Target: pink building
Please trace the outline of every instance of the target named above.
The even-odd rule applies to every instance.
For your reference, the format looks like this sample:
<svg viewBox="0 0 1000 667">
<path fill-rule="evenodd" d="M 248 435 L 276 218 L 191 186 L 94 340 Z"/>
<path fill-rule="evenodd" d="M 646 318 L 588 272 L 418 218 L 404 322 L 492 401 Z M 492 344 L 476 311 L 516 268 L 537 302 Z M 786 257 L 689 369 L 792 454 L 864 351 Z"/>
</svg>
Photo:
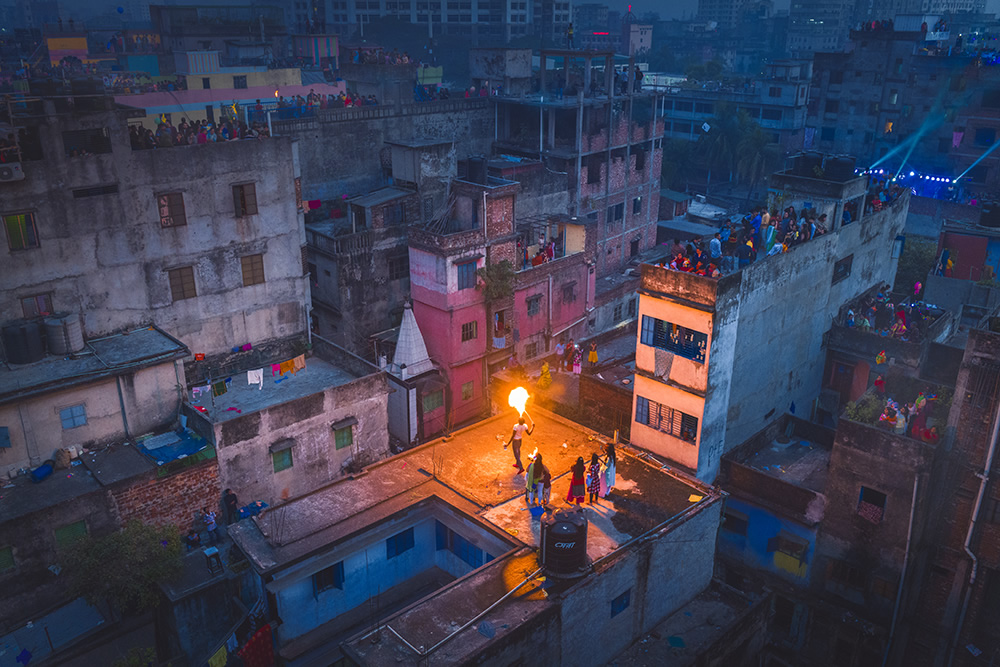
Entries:
<svg viewBox="0 0 1000 667">
<path fill-rule="evenodd" d="M 487 388 L 491 374 L 509 365 L 513 355 L 528 362 L 549 355 L 559 337 L 572 337 L 583 331 L 594 297 L 593 249 L 587 252 L 587 228 L 570 217 L 514 224 L 514 204 L 519 185 L 515 182 L 478 174 L 477 181 L 453 180 L 447 210 L 430 225 L 410 231 L 409 243 L 411 291 L 414 315 L 425 337 L 428 354 L 444 375 L 445 385 L 440 391 L 422 395 L 422 418 L 433 417 L 435 410 L 443 410 L 448 428 L 487 415 L 489 403 Z M 479 269 L 509 261 L 514 271 L 507 293 L 488 302 Z"/>
</svg>

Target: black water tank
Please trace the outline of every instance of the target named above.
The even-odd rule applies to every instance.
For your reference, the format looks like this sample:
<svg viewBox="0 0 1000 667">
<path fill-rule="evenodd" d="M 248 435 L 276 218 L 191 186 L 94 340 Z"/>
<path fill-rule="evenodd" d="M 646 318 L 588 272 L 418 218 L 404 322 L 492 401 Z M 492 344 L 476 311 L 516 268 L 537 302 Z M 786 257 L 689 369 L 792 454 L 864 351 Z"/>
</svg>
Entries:
<svg viewBox="0 0 1000 667">
<path fill-rule="evenodd" d="M 796 163 L 796 174 L 802 176 L 813 178 L 817 178 L 816 167 L 822 167 L 823 161 L 823 155 L 815 151 L 808 151 L 797 156 Z"/>
<path fill-rule="evenodd" d="M 574 577 L 583 575 L 588 568 L 587 543 L 588 521 L 582 511 L 574 510 L 561 510 L 544 516 L 541 520 L 541 561 L 547 575 L 554 577 Z"/>
<path fill-rule="evenodd" d="M 1000 227 L 1000 202 L 994 201 L 982 201 L 980 204 L 981 209 L 980 220 L 980 225 L 993 228 Z"/>
<path fill-rule="evenodd" d="M 487 184 L 487 160 L 483 157 L 469 157 L 468 179 L 470 182 L 480 184 Z"/>
<path fill-rule="evenodd" d="M 828 180 L 839 182 L 845 182 L 855 177 L 856 158 L 845 155 L 829 157 L 826 161 L 824 177 Z"/>
<path fill-rule="evenodd" d="M 10 323 L 2 328 L 2 341 L 8 363 L 13 364 L 28 364 L 42 359 L 45 355 L 45 349 L 41 325 L 37 321 L 21 320 Z"/>
</svg>

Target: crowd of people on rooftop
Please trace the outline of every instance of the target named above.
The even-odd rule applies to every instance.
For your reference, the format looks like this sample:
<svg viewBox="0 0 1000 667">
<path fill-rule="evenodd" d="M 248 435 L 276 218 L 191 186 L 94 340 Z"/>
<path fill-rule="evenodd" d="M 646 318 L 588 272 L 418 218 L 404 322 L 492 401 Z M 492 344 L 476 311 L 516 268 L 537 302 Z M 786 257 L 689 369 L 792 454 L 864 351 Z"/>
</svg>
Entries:
<svg viewBox="0 0 1000 667">
<path fill-rule="evenodd" d="M 876 295 L 865 297 L 857 307 L 857 313 L 853 308 L 849 308 L 844 318 L 844 326 L 884 337 L 889 337 L 908 342 L 919 342 L 925 338 L 928 327 L 936 318 L 927 304 L 918 299 L 922 286 L 919 282 L 914 286 L 915 290 L 913 299 L 903 297 L 894 305 L 889 285 L 884 285 Z"/>
<path fill-rule="evenodd" d="M 351 57 L 353 64 L 365 64 L 388 65 L 392 66 L 401 65 L 414 65 L 425 66 L 424 63 L 410 57 L 408 52 L 401 53 L 395 48 L 388 52 L 380 47 L 373 49 L 353 49 Z"/>
<path fill-rule="evenodd" d="M 118 94 L 131 94 L 187 90 L 187 80 L 185 76 L 178 75 L 171 79 L 154 80 L 148 73 L 125 73 L 116 75 L 107 74 L 102 77 L 102 81 L 106 89 Z"/>
<path fill-rule="evenodd" d="M 189 145 L 199 145 L 245 139 L 263 139 L 270 136 L 266 124 L 252 123 L 249 127 L 241 121 L 224 120 L 217 124 L 210 121 L 197 120 L 189 123 L 185 118 L 176 127 L 168 119 L 163 119 L 158 125 L 156 131 L 137 125 L 130 126 L 130 142 L 133 150 L 140 150 Z"/>
</svg>

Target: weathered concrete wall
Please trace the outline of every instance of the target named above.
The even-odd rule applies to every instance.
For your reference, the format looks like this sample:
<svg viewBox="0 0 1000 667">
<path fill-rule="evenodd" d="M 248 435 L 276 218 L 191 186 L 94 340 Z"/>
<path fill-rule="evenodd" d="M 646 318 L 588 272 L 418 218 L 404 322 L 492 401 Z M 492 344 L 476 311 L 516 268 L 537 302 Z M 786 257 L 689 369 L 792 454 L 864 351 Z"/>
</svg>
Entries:
<svg viewBox="0 0 1000 667">
<path fill-rule="evenodd" d="M 452 101 L 402 105 L 399 109 L 390 106 L 362 107 L 353 112 L 320 112 L 316 119 L 275 124 L 275 133 L 299 139 L 304 199 L 332 199 L 367 192 L 388 183 L 383 173 L 380 152 L 387 141 L 404 142 L 455 141 L 459 155 L 488 154 L 493 138 L 493 111 L 487 99 L 469 101 L 460 99 Z"/>
<path fill-rule="evenodd" d="M 670 530 L 637 545 L 599 566 L 600 575 L 588 577 L 565 593 L 561 601 L 561 664 L 586 666 L 604 664 L 627 647 L 635 638 L 648 631 L 703 590 L 711 581 L 714 560 L 705 556 L 713 553 L 721 515 L 722 499 L 709 503 Z M 629 606 L 614 617 L 610 616 L 611 600 L 631 589 Z"/>
<path fill-rule="evenodd" d="M 213 430 L 218 454 L 221 488 L 231 488 L 243 502 L 262 500 L 271 504 L 281 499 L 306 493 L 342 475 L 344 467 L 350 463 L 366 464 L 388 456 L 387 386 L 384 374 L 373 374 L 339 386 L 214 425 Z M 293 440 L 291 468 L 274 473 L 270 450 L 271 445 L 287 439 Z M 358 421 L 353 427 L 353 446 L 336 450 L 332 424 L 353 417 Z M 191 419 L 206 419 L 198 413 L 191 415 Z"/>
<path fill-rule="evenodd" d="M 239 141 L 156 150 L 131 151 L 124 117 L 111 113 L 51 117 L 41 126 L 44 160 L 32 163 L 26 180 L 5 185 L 3 211 L 34 211 L 40 246 L 15 252 L 0 248 L 8 279 L 0 296 L 0 322 L 22 317 L 20 297 L 51 292 L 54 310 L 82 313 L 86 333 L 91 336 L 152 322 L 183 341 L 195 353 L 215 354 L 239 345 L 305 333 L 308 287 L 303 276 L 301 249 L 305 241 L 301 213 L 297 213 L 294 180 L 297 173 L 295 147 L 287 137 L 265 141 Z M 112 153 L 69 158 L 65 156 L 61 131 L 105 126 L 111 135 Z M 182 192 L 187 225 L 162 228 L 157 205 L 157 194 Z M 193 266 L 197 297 L 172 302 L 168 269 Z M 254 182 L 259 214 L 236 218 L 231 185 Z M 247 287 L 243 285 L 240 256 L 263 253 L 265 282 Z M 116 186 L 114 194 L 75 197 L 72 190 L 97 186 Z"/>
<path fill-rule="evenodd" d="M 0 406 L 0 424 L 8 428 L 12 447 L 0 449 L 0 477 L 22 467 L 35 466 L 53 456 L 56 450 L 73 445 L 87 445 L 122 440 L 126 437 L 126 420 L 130 434 L 134 436 L 152 431 L 173 421 L 180 402 L 174 363 L 170 362 L 124 375 L 120 379 L 125 411 L 124 419 L 115 378 L 106 379 L 69 389 L 39 395 L 20 402 Z M 60 414 L 61 409 L 79 405 L 85 406 L 87 424 L 63 430 Z"/>
</svg>

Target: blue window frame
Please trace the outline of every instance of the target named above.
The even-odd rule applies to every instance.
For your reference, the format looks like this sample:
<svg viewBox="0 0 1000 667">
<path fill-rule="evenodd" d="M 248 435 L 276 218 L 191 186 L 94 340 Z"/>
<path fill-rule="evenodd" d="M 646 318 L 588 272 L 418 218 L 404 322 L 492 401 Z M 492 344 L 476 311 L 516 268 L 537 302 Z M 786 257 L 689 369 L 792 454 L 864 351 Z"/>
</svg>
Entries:
<svg viewBox="0 0 1000 667">
<path fill-rule="evenodd" d="M 386 540 L 386 549 L 387 559 L 391 559 L 414 547 L 414 533 L 412 527 L 391 537 Z"/>
<path fill-rule="evenodd" d="M 436 550 L 449 550 L 472 568 L 477 568 L 493 559 L 491 555 L 486 553 L 474 544 L 451 529 L 440 521 L 436 521 Z"/>
<path fill-rule="evenodd" d="M 640 342 L 646 345 L 670 351 L 678 355 L 704 364 L 707 345 L 707 334 L 696 331 L 645 315 L 642 319 L 642 325 Z"/>
<path fill-rule="evenodd" d="M 697 439 L 698 418 L 661 404 L 641 396 L 637 396 L 635 418 L 637 422 L 692 443 Z"/>
<path fill-rule="evenodd" d="M 315 594 L 332 588 L 343 589 L 345 577 L 343 560 L 332 566 L 318 572 L 312 577 Z"/>
<path fill-rule="evenodd" d="M 631 587 L 623 593 L 615 598 L 611 602 L 611 617 L 613 618 L 630 606 L 630 601 Z"/>
<path fill-rule="evenodd" d="M 87 424 L 86 410 L 84 405 L 81 404 L 60 410 L 60 419 L 64 430 L 78 427 Z"/>
<path fill-rule="evenodd" d="M 470 289 L 476 287 L 476 261 L 473 261 L 457 264 L 458 278 L 458 290 Z"/>
</svg>

